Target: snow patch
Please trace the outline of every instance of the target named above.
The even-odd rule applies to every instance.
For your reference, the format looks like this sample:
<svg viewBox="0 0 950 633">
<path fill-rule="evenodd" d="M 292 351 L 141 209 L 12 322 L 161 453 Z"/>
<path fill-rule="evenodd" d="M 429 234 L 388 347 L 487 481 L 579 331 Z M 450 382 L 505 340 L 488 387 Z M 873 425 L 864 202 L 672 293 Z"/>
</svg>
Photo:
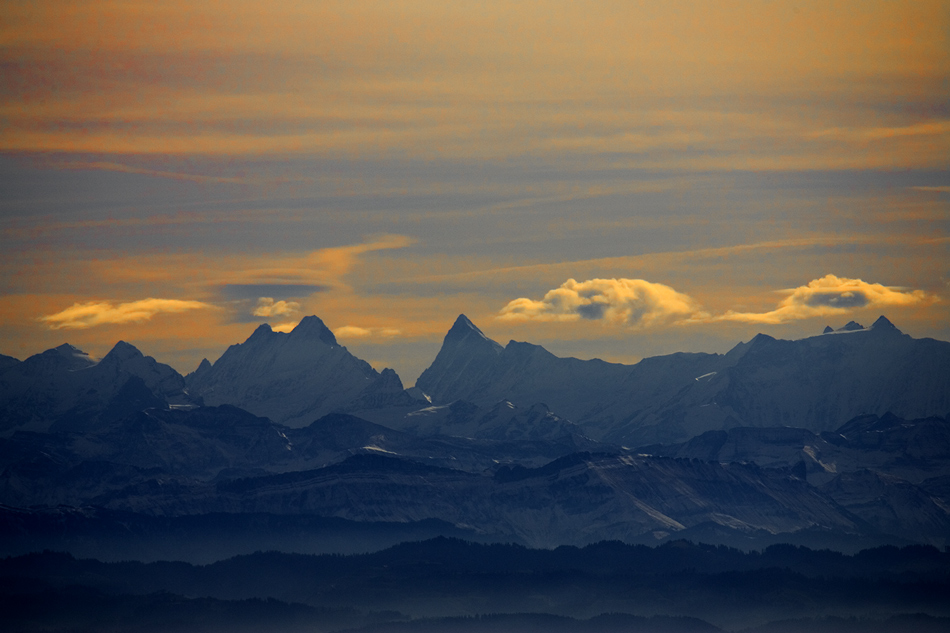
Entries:
<svg viewBox="0 0 950 633">
<path fill-rule="evenodd" d="M 428 415 L 435 414 L 441 410 L 446 409 L 450 406 L 448 405 L 439 405 L 435 406 L 427 407 L 414 411 L 407 414 L 407 418 L 408 417 L 423 415 Z"/>
<path fill-rule="evenodd" d="M 361 448 L 364 450 L 368 450 L 387 454 L 394 455 L 398 455 L 398 453 L 392 452 L 373 445 L 369 445 Z"/>
</svg>

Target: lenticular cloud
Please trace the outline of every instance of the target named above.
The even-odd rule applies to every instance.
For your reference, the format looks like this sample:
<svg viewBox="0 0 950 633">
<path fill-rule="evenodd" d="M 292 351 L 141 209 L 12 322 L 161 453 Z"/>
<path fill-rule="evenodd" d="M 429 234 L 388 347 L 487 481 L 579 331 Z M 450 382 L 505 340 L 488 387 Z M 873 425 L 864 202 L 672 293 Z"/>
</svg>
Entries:
<svg viewBox="0 0 950 633">
<path fill-rule="evenodd" d="M 908 290 L 898 287 L 890 287 L 857 279 L 841 278 L 830 274 L 821 278 L 810 281 L 807 285 L 783 291 L 789 295 L 774 310 L 762 313 L 741 313 L 730 311 L 713 319 L 753 323 L 776 324 L 819 316 L 840 315 L 859 308 L 903 307 L 935 300 L 920 290 Z"/>
<path fill-rule="evenodd" d="M 101 325 L 145 322 L 160 313 L 180 313 L 190 310 L 210 308 L 210 304 L 197 301 L 189 301 L 166 299 L 147 298 L 142 300 L 115 304 L 111 302 L 97 302 L 77 303 L 57 313 L 40 317 L 39 321 L 43 322 L 51 329 L 84 329 Z"/>
<path fill-rule="evenodd" d="M 699 317 L 698 305 L 692 298 L 668 286 L 639 279 L 622 279 L 595 279 L 579 282 L 570 278 L 558 288 L 549 290 L 540 301 L 521 297 L 510 302 L 500 311 L 498 318 L 504 320 L 567 321 L 588 320 L 609 322 L 642 328 Z"/>
</svg>

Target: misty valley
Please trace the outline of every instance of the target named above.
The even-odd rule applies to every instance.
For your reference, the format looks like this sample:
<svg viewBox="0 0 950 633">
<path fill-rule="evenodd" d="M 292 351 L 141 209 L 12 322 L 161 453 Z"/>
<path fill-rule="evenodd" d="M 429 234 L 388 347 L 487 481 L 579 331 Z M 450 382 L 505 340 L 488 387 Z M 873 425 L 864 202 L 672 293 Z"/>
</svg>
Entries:
<svg viewBox="0 0 950 633">
<path fill-rule="evenodd" d="M 6 631 L 749 631 L 949 631 L 950 614 L 950 342 L 907 336 L 883 316 L 868 327 L 853 322 L 798 341 L 759 335 L 724 354 L 679 353 L 645 359 L 634 365 L 558 357 L 536 344 L 512 341 L 501 346 L 461 314 L 448 331 L 438 355 L 410 389 L 391 368 L 378 371 L 349 352 L 317 316 L 306 317 L 288 334 L 265 325 L 186 376 L 122 341 L 100 360 L 67 343 L 23 360 L 0 358 L 0 594 Z"/>
</svg>

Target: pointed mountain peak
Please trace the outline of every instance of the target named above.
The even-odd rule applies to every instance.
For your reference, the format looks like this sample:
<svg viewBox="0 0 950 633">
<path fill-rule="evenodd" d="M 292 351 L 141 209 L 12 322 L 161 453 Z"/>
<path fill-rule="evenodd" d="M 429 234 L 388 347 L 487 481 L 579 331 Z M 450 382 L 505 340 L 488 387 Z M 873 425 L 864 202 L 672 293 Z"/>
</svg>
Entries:
<svg viewBox="0 0 950 633">
<path fill-rule="evenodd" d="M 198 367 L 192 372 L 184 377 L 189 386 L 197 379 L 200 380 L 212 371 L 212 365 L 207 358 L 203 358 Z"/>
<path fill-rule="evenodd" d="M 451 334 L 463 335 L 471 331 L 477 332 L 479 334 L 483 334 L 466 315 L 460 314 L 450 329 L 448 333 Z"/>
<path fill-rule="evenodd" d="M 398 380 L 398 374 L 393 369 L 389 368 L 384 368 L 380 373 L 381 376 L 386 377 L 389 381 L 394 379 Z"/>
<path fill-rule="evenodd" d="M 765 344 L 777 340 L 773 337 L 762 333 L 758 333 L 749 341 L 748 346 Z"/>
<path fill-rule="evenodd" d="M 446 335 L 444 343 L 457 342 L 468 339 L 482 340 L 488 342 L 499 351 L 502 349 L 498 343 L 489 338 L 463 314 L 460 314 L 451 328 Z"/>
<path fill-rule="evenodd" d="M 70 344 L 65 343 L 57 347 L 46 351 L 39 355 L 47 358 L 56 357 L 66 359 L 68 369 L 73 370 L 95 365 L 97 361 L 88 355 L 89 354 Z"/>
<path fill-rule="evenodd" d="M 857 331 L 866 329 L 864 326 L 854 321 L 850 321 L 843 327 L 836 331 L 843 332 Z"/>
<path fill-rule="evenodd" d="M 245 342 L 249 342 L 253 340 L 258 340 L 266 337 L 274 333 L 270 325 L 266 323 L 263 323 L 257 327 L 251 335 Z"/>
<path fill-rule="evenodd" d="M 401 393 L 404 389 L 403 384 L 397 373 L 392 368 L 384 368 L 376 380 L 367 387 L 367 392 L 378 393 Z"/>
<path fill-rule="evenodd" d="M 822 333 L 824 334 L 831 333 L 835 330 L 829 326 L 826 326 L 823 331 Z"/>
<path fill-rule="evenodd" d="M 307 316 L 299 322 L 295 328 L 289 334 L 295 338 L 304 338 L 311 339 L 315 338 L 320 340 L 329 346 L 339 346 L 331 330 L 327 327 L 321 319 L 316 316 Z"/>
<path fill-rule="evenodd" d="M 142 352 L 132 345 L 124 341 L 118 341 L 109 353 L 104 357 L 102 362 L 113 361 L 124 361 L 143 356 Z"/>
<path fill-rule="evenodd" d="M 65 343 L 52 349 L 63 355 L 85 355 L 87 354 L 75 346 Z"/>
<path fill-rule="evenodd" d="M 870 329 L 881 331 L 889 331 L 900 332 L 900 330 L 889 321 L 886 317 L 882 315 L 871 325 Z"/>
<path fill-rule="evenodd" d="M 448 392 L 477 379 L 472 377 L 490 370 L 504 350 L 500 344 L 486 336 L 462 313 L 457 319 L 446 335 L 441 348 L 434 361 L 417 379 L 416 386 L 431 396 L 434 402 L 449 401 L 453 399 L 445 397 Z"/>
</svg>

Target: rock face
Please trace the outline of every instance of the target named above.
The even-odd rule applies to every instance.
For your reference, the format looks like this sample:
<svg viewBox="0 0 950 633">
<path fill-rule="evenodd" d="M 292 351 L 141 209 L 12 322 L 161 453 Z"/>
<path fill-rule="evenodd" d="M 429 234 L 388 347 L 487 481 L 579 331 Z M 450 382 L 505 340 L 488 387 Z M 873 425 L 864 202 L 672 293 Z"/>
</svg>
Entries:
<svg viewBox="0 0 950 633">
<path fill-rule="evenodd" d="M 329 413 L 353 408 L 362 396 L 367 398 L 359 406 L 379 406 L 387 397 L 396 398 L 403 392 L 401 382 L 392 370 L 381 375 L 366 362 L 354 356 L 344 347 L 338 344 L 333 334 L 317 316 L 305 317 L 290 333 L 273 332 L 267 324 L 260 325 L 244 343 L 231 346 L 211 367 L 204 363 L 188 378 L 189 389 L 210 405 L 230 404 L 288 426 L 302 427 Z"/>
<path fill-rule="evenodd" d="M 482 407 L 464 400 L 458 400 L 449 405 L 418 407 L 399 418 L 389 418 L 385 420 L 385 425 L 421 436 L 433 436 L 437 435 L 503 441 L 538 440 L 562 440 L 566 438 L 574 438 L 584 443 L 582 428 L 557 416 L 542 403 L 526 408 L 519 407 L 506 400 L 496 403 L 490 407 Z"/>
<path fill-rule="evenodd" d="M 950 475 L 950 421 L 941 417 L 907 420 L 887 413 L 883 416 L 868 415 L 856 417 L 835 431 L 817 434 L 805 429 L 789 427 L 738 427 L 727 430 L 709 431 L 680 444 L 642 446 L 636 451 L 653 455 L 725 463 L 731 462 L 754 463 L 762 467 L 790 469 L 816 486 L 824 485 L 840 475 L 871 469 L 919 486 L 938 477 Z"/>
<path fill-rule="evenodd" d="M 482 389 L 490 389 L 489 375 L 497 365 L 499 356 L 503 354 L 503 346 L 486 337 L 464 314 L 459 316 L 445 337 L 441 349 L 430 367 L 423 372 L 417 381 L 417 386 L 434 399 L 443 402 L 459 399 L 471 399 L 471 394 L 477 394 Z"/>
<path fill-rule="evenodd" d="M 833 430 L 857 415 L 893 413 L 903 418 L 921 418 L 950 412 L 950 343 L 905 336 L 883 316 L 868 329 L 853 323 L 833 332 L 797 341 L 778 340 L 761 334 L 725 354 L 676 354 L 646 359 L 632 366 L 557 357 L 538 346 L 513 341 L 503 348 L 487 338 L 462 316 L 451 330 L 435 362 L 420 377 L 417 386 L 433 397 L 434 404 L 446 404 L 460 398 L 482 404 L 506 399 L 523 408 L 543 401 L 551 410 L 581 426 L 587 435 L 595 439 L 629 445 L 681 441 L 710 430 L 746 426 L 759 427 L 794 426 L 817 432 Z"/>
</svg>

